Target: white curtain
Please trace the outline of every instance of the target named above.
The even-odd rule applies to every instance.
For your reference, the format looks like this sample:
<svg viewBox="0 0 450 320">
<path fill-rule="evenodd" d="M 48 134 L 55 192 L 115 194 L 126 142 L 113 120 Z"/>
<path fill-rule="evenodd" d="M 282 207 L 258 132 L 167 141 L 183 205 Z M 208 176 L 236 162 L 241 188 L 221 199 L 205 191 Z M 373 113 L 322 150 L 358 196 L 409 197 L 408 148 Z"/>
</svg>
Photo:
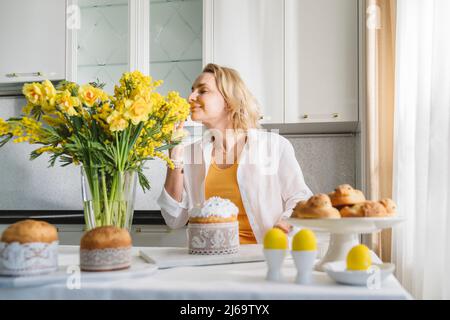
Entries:
<svg viewBox="0 0 450 320">
<path fill-rule="evenodd" d="M 397 277 L 416 299 L 450 299 L 450 18 L 450 0 L 398 0 L 397 14 L 396 101 L 394 135 L 394 151 L 393 196 L 397 202 L 399 211 L 406 219 L 405 224 L 393 230 L 393 261 L 397 267 Z"/>
</svg>

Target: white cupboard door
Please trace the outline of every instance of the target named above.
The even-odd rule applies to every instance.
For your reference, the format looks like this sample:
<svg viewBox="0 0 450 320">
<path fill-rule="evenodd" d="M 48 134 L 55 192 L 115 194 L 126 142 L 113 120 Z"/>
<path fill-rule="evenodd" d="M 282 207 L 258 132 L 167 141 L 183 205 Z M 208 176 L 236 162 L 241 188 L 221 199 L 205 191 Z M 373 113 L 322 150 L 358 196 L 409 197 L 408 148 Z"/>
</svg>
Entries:
<svg viewBox="0 0 450 320">
<path fill-rule="evenodd" d="M 66 0 L 16 0 L 12 1 L 0 1 L 0 43 L 2 48 L 0 52 L 0 83 L 12 83 L 32 81 L 41 81 L 45 79 L 56 80 L 65 79 L 66 25 Z"/>
<path fill-rule="evenodd" d="M 283 1 L 277 0 L 213 0 L 213 43 L 212 62 L 236 69 L 260 104 L 264 118 L 261 123 L 282 123 L 284 110 L 284 89 L 283 52 L 284 48 L 283 29 L 283 18 L 284 12 Z"/>
<path fill-rule="evenodd" d="M 358 121 L 358 7 L 357 0 L 285 0 L 286 20 L 286 48 L 285 52 L 286 66 L 286 104 L 285 123 L 325 122 L 342 121 Z"/>
</svg>

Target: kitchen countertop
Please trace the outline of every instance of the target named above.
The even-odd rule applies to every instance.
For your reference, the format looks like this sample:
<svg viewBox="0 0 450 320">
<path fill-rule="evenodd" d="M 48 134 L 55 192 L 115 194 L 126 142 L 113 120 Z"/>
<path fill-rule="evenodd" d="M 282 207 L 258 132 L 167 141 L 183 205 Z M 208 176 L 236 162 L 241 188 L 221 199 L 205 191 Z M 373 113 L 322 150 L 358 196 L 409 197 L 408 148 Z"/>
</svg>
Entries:
<svg viewBox="0 0 450 320">
<path fill-rule="evenodd" d="M 296 270 L 292 259 L 285 259 L 283 266 L 283 282 L 269 282 L 264 279 L 267 268 L 265 262 L 258 262 L 189 267 L 179 267 L 167 269 L 159 269 L 155 273 L 134 278 L 109 281 L 97 281 L 81 282 L 80 289 L 69 289 L 65 283 L 44 285 L 39 287 L 17 288 L 0 288 L 0 299 L 167 299 L 246 299 L 250 300 L 269 299 L 273 300 L 282 299 L 364 299 L 411 299 L 410 295 L 392 274 L 383 283 L 381 289 L 371 289 L 364 287 L 358 287 L 338 285 L 323 272 L 313 272 L 313 283 L 309 285 L 298 285 L 294 283 Z M 78 259 L 78 246 L 60 246 L 59 261 Z M 138 254 L 140 247 L 133 247 L 134 254 Z"/>
</svg>

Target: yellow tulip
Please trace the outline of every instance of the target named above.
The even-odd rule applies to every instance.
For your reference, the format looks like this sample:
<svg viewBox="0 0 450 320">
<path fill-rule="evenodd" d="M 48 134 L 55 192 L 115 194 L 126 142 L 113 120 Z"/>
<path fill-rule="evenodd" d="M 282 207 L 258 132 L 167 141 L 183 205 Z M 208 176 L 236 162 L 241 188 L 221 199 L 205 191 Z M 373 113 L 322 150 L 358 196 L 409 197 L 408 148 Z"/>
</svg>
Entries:
<svg viewBox="0 0 450 320">
<path fill-rule="evenodd" d="M 121 113 L 117 112 L 118 111 L 113 111 L 109 117 L 107 118 L 107 122 L 110 126 L 110 129 L 112 132 L 117 131 L 121 131 L 125 130 L 128 126 L 128 122 Z"/>
<path fill-rule="evenodd" d="M 86 106 L 91 107 L 94 105 L 98 98 L 99 99 L 104 98 L 104 92 L 100 89 L 87 84 L 88 85 L 84 85 L 79 88 L 78 93 L 79 98 Z"/>
<path fill-rule="evenodd" d="M 22 91 L 25 96 L 27 100 L 33 104 L 37 105 L 42 103 L 44 99 L 44 89 L 42 85 L 38 83 L 28 83 L 24 84 L 23 89 Z"/>
<path fill-rule="evenodd" d="M 139 122 L 148 120 L 148 116 L 151 111 L 151 104 L 147 102 L 144 99 L 140 98 L 135 101 L 129 100 L 128 99 L 125 103 L 126 110 L 124 114 L 125 118 L 131 120 L 131 122 L 135 125 L 139 124 Z"/>
<path fill-rule="evenodd" d="M 42 88 L 45 94 L 45 97 L 48 99 L 54 98 L 56 95 L 56 90 L 51 82 L 52 81 L 46 80 L 45 79 L 42 83 Z"/>
<path fill-rule="evenodd" d="M 56 103 L 59 109 L 70 116 L 74 116 L 78 114 L 74 106 L 78 106 L 79 102 L 76 98 L 72 97 L 69 91 L 65 90 L 56 97 Z"/>
</svg>

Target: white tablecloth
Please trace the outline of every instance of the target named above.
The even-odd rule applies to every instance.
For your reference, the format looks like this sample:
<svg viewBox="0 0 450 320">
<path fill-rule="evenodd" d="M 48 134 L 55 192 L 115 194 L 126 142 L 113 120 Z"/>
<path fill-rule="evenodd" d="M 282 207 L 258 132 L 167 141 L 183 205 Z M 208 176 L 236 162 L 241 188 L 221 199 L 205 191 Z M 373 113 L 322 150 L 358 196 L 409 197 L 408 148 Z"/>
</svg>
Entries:
<svg viewBox="0 0 450 320">
<path fill-rule="evenodd" d="M 286 259 L 282 269 L 283 281 L 278 283 L 265 281 L 266 267 L 265 262 L 257 262 L 209 266 L 181 267 L 166 269 L 161 269 L 150 275 L 144 277 L 106 281 L 95 281 L 81 282 L 81 289 L 69 289 L 65 283 L 51 284 L 37 287 L 19 288 L 0 288 L 0 299 L 225 299 L 246 299 L 250 300 L 259 299 L 392 299 L 411 299 L 409 293 L 402 287 L 394 276 L 390 276 L 382 285 L 381 289 L 369 289 L 365 287 L 356 287 L 337 284 L 324 273 L 314 272 L 312 285 L 298 285 L 294 283 L 296 269 L 291 259 Z M 67 261 L 77 259 L 76 250 L 73 246 L 60 246 L 59 263 L 67 263 Z M 134 253 L 138 254 L 140 248 L 134 248 Z"/>
</svg>

